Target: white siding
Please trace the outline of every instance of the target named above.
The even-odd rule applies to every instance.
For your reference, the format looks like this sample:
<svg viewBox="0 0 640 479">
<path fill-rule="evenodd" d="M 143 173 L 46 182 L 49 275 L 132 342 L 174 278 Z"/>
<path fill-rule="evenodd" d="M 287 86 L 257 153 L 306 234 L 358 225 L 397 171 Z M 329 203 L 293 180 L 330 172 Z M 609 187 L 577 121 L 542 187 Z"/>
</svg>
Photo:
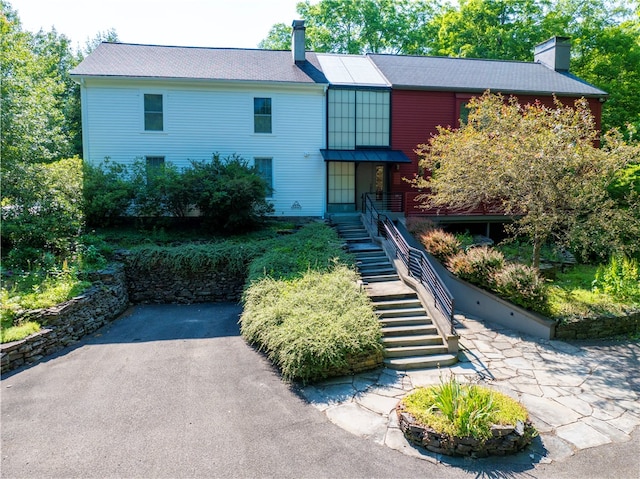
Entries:
<svg viewBox="0 0 640 479">
<path fill-rule="evenodd" d="M 323 87 L 305 88 L 269 84 L 264 87 L 233 85 L 209 87 L 199 84 L 146 83 L 86 80 L 83 89 L 83 119 L 85 158 L 95 163 L 109 156 L 112 161 L 128 163 L 145 156 L 164 156 L 167 161 L 179 166 L 187 166 L 190 160 L 208 160 L 216 152 L 224 156 L 235 153 L 248 160 L 258 157 L 273 157 L 273 172 L 275 216 L 320 216 L 324 214 L 326 198 L 326 168 L 319 151 L 325 144 L 325 100 Z M 164 132 L 145 132 L 143 120 L 143 93 L 162 93 L 164 97 Z M 273 134 L 257 134 L 253 132 L 253 97 L 272 97 Z"/>
</svg>

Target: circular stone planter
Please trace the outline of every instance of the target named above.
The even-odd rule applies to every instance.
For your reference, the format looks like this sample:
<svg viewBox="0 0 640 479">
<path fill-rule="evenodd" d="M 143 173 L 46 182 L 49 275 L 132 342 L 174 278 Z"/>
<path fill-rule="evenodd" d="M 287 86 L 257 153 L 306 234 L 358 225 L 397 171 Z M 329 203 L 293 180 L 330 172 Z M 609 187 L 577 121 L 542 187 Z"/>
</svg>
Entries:
<svg viewBox="0 0 640 479">
<path fill-rule="evenodd" d="M 485 440 L 480 440 L 469 437 L 459 437 L 437 432 L 429 427 L 419 424 L 413 416 L 407 411 L 401 402 L 396 409 L 400 427 L 408 441 L 414 445 L 422 447 L 431 452 L 452 456 L 464 456 L 477 457 L 500 456 L 514 454 L 520 451 L 530 444 L 536 432 L 530 421 L 522 422 L 512 426 L 493 425 L 491 429 L 492 437 Z"/>
</svg>

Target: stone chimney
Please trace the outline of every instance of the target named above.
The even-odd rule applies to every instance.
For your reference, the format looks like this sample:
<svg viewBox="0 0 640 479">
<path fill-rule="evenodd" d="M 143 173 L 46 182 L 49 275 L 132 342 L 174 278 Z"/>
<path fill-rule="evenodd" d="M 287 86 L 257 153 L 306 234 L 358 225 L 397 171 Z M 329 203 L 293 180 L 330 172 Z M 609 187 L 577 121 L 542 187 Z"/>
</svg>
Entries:
<svg viewBox="0 0 640 479">
<path fill-rule="evenodd" d="M 570 64 L 570 38 L 566 37 L 560 37 L 556 36 L 536 46 L 534 50 L 534 61 L 541 63 L 551 69 L 561 72 L 568 72 Z"/>
<path fill-rule="evenodd" d="M 294 62 L 303 62 L 306 60 L 305 49 L 305 31 L 304 20 L 294 20 L 292 26 L 292 53 Z"/>
</svg>

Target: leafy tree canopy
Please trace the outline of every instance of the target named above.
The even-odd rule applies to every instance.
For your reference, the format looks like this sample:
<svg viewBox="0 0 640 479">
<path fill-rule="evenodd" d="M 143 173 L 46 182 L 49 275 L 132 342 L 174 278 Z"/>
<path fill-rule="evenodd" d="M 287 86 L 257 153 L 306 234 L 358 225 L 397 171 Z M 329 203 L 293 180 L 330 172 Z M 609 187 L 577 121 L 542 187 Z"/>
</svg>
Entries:
<svg viewBox="0 0 640 479">
<path fill-rule="evenodd" d="M 572 73 L 608 92 L 610 96 L 603 109 L 603 131 L 616 127 L 623 130 L 629 123 L 636 132 L 640 129 L 640 67 L 640 2 L 636 0 L 460 0 L 456 2 L 441 2 L 433 0 L 321 0 L 317 3 L 307 0 L 297 4 L 297 13 L 307 24 L 307 49 L 319 52 L 348 53 L 390 53 L 532 61 L 534 46 L 553 36 L 569 36 L 572 40 Z M 259 47 L 271 49 L 289 49 L 291 28 L 286 22 L 274 25 Z"/>
<path fill-rule="evenodd" d="M 420 145 L 417 152 L 421 157 L 421 166 L 433 173 L 428 179 L 417 177 L 412 182 L 417 187 L 430 189 L 430 194 L 422 195 L 429 207 L 445 206 L 464 210 L 473 209 L 482 204 L 496 205 L 514 219 L 513 232 L 530 238 L 534 248 L 534 267 L 539 263 L 541 246 L 552 239 L 577 250 L 584 254 L 606 254 L 616 248 L 635 243 L 628 238 L 640 233 L 640 213 L 636 195 L 632 199 L 630 192 L 628 208 L 621 208 L 607 190 L 623 169 L 640 158 L 640 145 L 628 145 L 616 134 L 609 135 L 604 149 L 593 146 L 598 134 L 586 100 L 580 100 L 570 107 L 557 102 L 555 108 L 548 108 L 538 104 L 521 106 L 514 97 L 506 100 L 499 95 L 486 93 L 479 99 L 471 99 L 468 122 L 457 129 L 441 128 L 428 144 Z"/>
</svg>

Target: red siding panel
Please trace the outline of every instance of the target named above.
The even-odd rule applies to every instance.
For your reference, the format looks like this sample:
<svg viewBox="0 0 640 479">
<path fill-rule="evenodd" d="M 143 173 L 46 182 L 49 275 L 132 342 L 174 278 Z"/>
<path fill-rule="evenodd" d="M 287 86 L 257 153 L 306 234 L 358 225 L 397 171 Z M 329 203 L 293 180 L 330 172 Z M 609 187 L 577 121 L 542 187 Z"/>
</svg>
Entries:
<svg viewBox="0 0 640 479">
<path fill-rule="evenodd" d="M 391 138 L 392 148 L 403 151 L 412 160 L 412 164 L 400 164 L 396 170 L 391 172 L 391 193 L 413 193 L 417 192 L 403 178 L 412 178 L 418 171 L 418 158 L 414 151 L 419 144 L 427 143 L 431 136 L 437 134 L 437 126 L 458 126 L 459 104 L 470 96 L 466 94 L 458 95 L 454 92 L 439 92 L 393 89 L 392 94 L 392 134 Z M 538 100 L 545 106 L 554 107 L 553 96 L 542 96 L 520 95 L 518 99 L 523 104 L 532 103 Z M 589 99 L 589 103 L 596 120 L 597 128 L 600 128 L 601 114 L 601 103 L 596 99 Z M 577 98 L 562 97 L 558 99 L 564 104 L 572 105 Z"/>
</svg>

